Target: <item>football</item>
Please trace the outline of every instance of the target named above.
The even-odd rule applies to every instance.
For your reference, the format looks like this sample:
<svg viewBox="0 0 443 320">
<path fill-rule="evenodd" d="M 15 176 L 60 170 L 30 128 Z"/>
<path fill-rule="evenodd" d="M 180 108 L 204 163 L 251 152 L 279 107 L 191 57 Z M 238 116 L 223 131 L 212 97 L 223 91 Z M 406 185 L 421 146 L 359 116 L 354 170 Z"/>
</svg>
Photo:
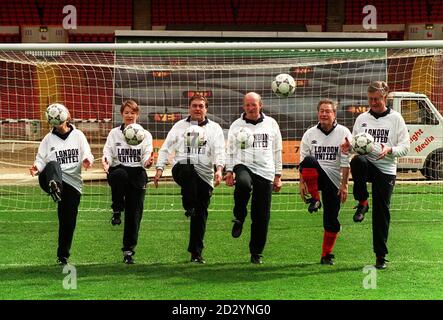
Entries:
<svg viewBox="0 0 443 320">
<path fill-rule="evenodd" d="M 293 94 L 295 90 L 296 84 L 294 79 L 291 75 L 287 74 L 280 74 L 276 76 L 271 85 L 272 90 L 277 96 L 282 97 L 287 97 Z"/>
<path fill-rule="evenodd" d="M 357 153 L 361 155 L 364 155 L 370 153 L 374 148 L 374 138 L 369 134 L 365 132 L 361 132 L 363 133 L 356 134 L 353 138 L 352 144 L 353 150 Z"/>
<path fill-rule="evenodd" d="M 205 129 L 197 125 L 190 125 L 185 131 L 184 136 L 185 146 L 190 147 L 200 147 L 206 144 L 206 134 Z"/>
<path fill-rule="evenodd" d="M 61 124 L 67 120 L 68 118 L 69 113 L 67 109 L 64 105 L 58 103 L 54 103 L 54 104 L 49 105 L 45 113 L 46 118 L 49 124 L 53 126 L 57 126 Z"/>
<path fill-rule="evenodd" d="M 128 145 L 137 145 L 141 143 L 145 137 L 145 131 L 144 129 L 141 125 L 134 123 L 126 126 L 124 130 L 123 129 L 123 134 Z"/>
<path fill-rule="evenodd" d="M 235 138 L 236 144 L 239 149 L 246 149 L 252 147 L 254 141 L 254 137 L 252 131 L 246 127 L 241 127 L 235 134 Z"/>
</svg>

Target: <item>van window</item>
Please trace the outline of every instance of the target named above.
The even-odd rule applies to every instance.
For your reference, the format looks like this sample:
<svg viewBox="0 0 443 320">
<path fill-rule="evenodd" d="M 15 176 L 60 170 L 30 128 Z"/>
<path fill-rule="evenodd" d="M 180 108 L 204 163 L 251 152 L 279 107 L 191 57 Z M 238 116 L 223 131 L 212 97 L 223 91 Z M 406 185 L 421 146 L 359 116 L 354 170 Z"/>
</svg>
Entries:
<svg viewBox="0 0 443 320">
<path fill-rule="evenodd" d="M 401 100 L 401 112 L 406 124 L 414 124 L 433 125 L 438 124 L 438 121 L 424 100 Z"/>
</svg>

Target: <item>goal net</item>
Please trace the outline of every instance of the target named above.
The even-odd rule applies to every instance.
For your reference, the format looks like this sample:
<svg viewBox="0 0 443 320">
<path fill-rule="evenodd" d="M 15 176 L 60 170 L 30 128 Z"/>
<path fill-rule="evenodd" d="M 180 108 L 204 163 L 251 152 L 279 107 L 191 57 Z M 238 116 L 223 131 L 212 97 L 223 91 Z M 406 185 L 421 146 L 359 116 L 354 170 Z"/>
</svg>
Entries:
<svg viewBox="0 0 443 320">
<path fill-rule="evenodd" d="M 338 101 L 338 122 L 351 128 L 355 119 L 359 114 L 368 110 L 366 91 L 370 81 L 387 80 L 391 92 L 413 92 L 417 94 L 405 97 L 393 96 L 392 108 L 400 107 L 411 136 L 411 151 L 408 156 L 399 160 L 398 180 L 392 205 L 393 210 L 436 210 L 443 194 L 443 137 L 443 51 L 437 47 L 419 47 L 389 48 L 389 42 L 379 47 L 340 43 L 320 48 L 321 44 L 285 44 L 258 43 L 254 44 L 182 45 L 105 45 L 101 46 L 83 45 L 53 47 L 47 45 L 10 48 L 6 45 L 0 45 L 0 211 L 47 210 L 54 208 L 54 203 L 39 188 L 37 178 L 30 176 L 28 169 L 34 161 L 40 141 L 49 130 L 43 114 L 49 103 L 59 102 L 65 104 L 71 113 L 74 125 L 85 133 L 97 161 L 92 169 L 83 172 L 84 190 L 80 210 L 110 211 L 110 191 L 100 160 L 107 133 L 121 123 L 120 108 L 122 101 L 130 98 L 137 101 L 141 109 L 139 123 L 152 133 L 154 141 L 154 151 L 158 151 L 164 139 L 174 123 L 187 116 L 188 99 L 198 92 L 209 99 L 208 117 L 221 125 L 226 135 L 230 124 L 242 113 L 242 99 L 245 93 L 255 91 L 262 96 L 264 113 L 276 119 L 279 124 L 283 138 L 284 185 L 280 194 L 274 194 L 273 210 L 297 211 L 306 209 L 298 194 L 298 171 L 300 139 L 306 130 L 317 123 L 316 105 L 321 98 L 330 98 Z M 171 180 L 169 166 L 157 190 L 149 183 L 144 210 L 151 211 L 182 210 L 179 187 Z M 295 94 L 284 99 L 271 92 L 271 81 L 280 73 L 290 74 L 296 80 Z M 215 189 L 210 209 L 231 211 L 233 206 L 233 193 L 231 188 L 223 186 Z M 352 209 L 354 202 L 351 194 L 345 208 Z M 148 169 L 148 176 L 153 177 L 155 169 Z"/>
</svg>

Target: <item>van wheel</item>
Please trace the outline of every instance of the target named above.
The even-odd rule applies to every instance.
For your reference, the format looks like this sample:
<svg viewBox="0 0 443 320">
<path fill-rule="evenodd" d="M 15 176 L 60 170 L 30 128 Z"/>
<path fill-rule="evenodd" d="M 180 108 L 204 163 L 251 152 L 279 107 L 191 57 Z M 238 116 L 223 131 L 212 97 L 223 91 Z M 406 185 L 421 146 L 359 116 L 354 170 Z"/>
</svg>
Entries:
<svg viewBox="0 0 443 320">
<path fill-rule="evenodd" d="M 424 177 L 428 180 L 443 180 L 443 154 L 442 152 L 438 152 L 428 157 L 426 161 L 425 162 L 425 167 L 421 169 L 420 170 L 420 171 Z"/>
<path fill-rule="evenodd" d="M 430 173 L 431 179 L 436 180 L 443 180 L 443 153 L 437 153 L 432 157 L 431 164 L 431 168 Z"/>
<path fill-rule="evenodd" d="M 432 171 L 430 167 L 426 167 L 421 169 L 420 170 L 421 174 L 427 179 L 425 180 L 431 180 L 433 179 L 431 175 L 431 171 Z"/>
</svg>

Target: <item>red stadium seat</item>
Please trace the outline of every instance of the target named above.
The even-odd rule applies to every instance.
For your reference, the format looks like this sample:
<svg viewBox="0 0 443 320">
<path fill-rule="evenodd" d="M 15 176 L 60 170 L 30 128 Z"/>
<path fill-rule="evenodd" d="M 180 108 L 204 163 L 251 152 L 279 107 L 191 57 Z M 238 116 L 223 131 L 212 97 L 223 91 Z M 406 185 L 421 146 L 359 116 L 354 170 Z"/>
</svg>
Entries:
<svg viewBox="0 0 443 320">
<path fill-rule="evenodd" d="M 434 4 L 442 2 L 439 0 L 427 0 L 432 4 L 431 16 L 428 16 L 427 9 L 427 1 L 423 0 L 395 0 L 391 1 L 379 0 L 374 0 L 369 2 L 366 0 L 357 0 L 353 1 L 345 1 L 345 24 L 361 24 L 365 15 L 362 12 L 364 6 L 370 4 L 374 6 L 377 10 L 377 23 L 382 24 L 395 24 L 418 23 L 437 22 L 437 20 L 442 18 L 442 16 L 438 17 L 437 10 L 435 10 Z"/>
<path fill-rule="evenodd" d="M 34 24 L 61 25 L 64 17 L 63 8 L 67 5 L 73 5 L 77 10 L 77 22 L 79 25 L 104 26 L 117 26 L 121 25 L 128 26 L 132 26 L 132 0 L 51 0 L 39 1 L 40 6 L 43 14 L 43 21 L 40 20 L 38 8 L 34 0 L 16 0 L 14 1 L 2 1 L 0 13 L 0 25 L 6 26 L 13 25 Z"/>
<path fill-rule="evenodd" d="M 151 9 L 152 25 L 195 24 L 246 24 L 250 25 L 273 24 L 320 24 L 324 25 L 326 22 L 326 0 L 301 1 L 281 0 L 277 1 L 261 0 L 245 0 L 232 2 L 228 0 L 213 1 L 191 0 L 186 1 L 180 0 L 171 0 L 167 1 L 157 0 L 151 0 Z M 206 14 L 198 15 L 193 15 L 194 12 L 203 12 Z"/>
</svg>

